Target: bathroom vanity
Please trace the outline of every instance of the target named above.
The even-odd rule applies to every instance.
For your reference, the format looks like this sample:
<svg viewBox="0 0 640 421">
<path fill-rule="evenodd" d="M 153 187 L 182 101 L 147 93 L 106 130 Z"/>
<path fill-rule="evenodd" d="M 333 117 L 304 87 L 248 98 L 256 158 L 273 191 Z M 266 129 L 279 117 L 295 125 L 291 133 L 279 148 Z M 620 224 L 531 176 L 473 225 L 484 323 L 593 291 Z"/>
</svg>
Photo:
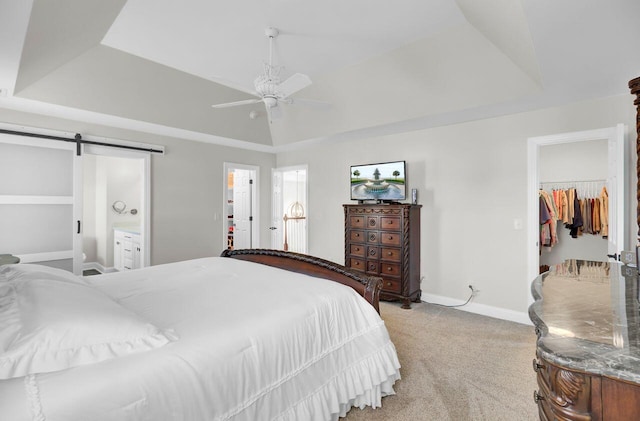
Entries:
<svg viewBox="0 0 640 421">
<path fill-rule="evenodd" d="M 143 256 L 139 230 L 134 228 L 114 228 L 114 250 L 113 254 L 114 258 L 114 268 L 119 271 L 135 269 L 143 267 L 143 263 L 142 256 Z"/>
<path fill-rule="evenodd" d="M 535 326 L 538 339 L 533 368 L 537 374 L 538 389 L 532 394 L 542 420 L 631 420 L 640 418 L 640 326 L 638 276 L 637 268 L 614 262 L 595 262 L 576 260 L 568 260 L 563 264 L 555 266 L 535 279 L 532 285 L 532 291 L 535 301 L 529 308 L 529 315 Z"/>
</svg>

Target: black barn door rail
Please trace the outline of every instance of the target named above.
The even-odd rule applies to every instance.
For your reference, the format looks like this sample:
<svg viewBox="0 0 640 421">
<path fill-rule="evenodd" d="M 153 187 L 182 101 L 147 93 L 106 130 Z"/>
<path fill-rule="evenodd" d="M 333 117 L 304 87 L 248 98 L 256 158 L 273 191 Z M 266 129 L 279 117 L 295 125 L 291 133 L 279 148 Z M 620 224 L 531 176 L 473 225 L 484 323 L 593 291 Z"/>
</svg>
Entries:
<svg viewBox="0 0 640 421">
<path fill-rule="evenodd" d="M 4 129 L 0 129 L 0 133 L 39 138 L 75 143 L 77 145 L 76 154 L 81 156 L 80 149 L 80 144 L 86 144 L 110 147 L 154 153 L 164 154 L 163 150 L 142 147 L 108 143 L 104 142 L 91 141 L 82 139 L 81 134 L 76 134 L 74 138 L 69 138 L 57 136 L 10 130 Z"/>
</svg>

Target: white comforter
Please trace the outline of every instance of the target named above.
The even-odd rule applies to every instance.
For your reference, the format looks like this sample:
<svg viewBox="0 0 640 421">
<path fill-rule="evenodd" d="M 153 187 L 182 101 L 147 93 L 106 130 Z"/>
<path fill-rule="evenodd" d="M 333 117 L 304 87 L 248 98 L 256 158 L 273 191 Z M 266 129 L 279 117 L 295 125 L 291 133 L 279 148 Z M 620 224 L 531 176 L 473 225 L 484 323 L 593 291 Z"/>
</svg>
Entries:
<svg viewBox="0 0 640 421">
<path fill-rule="evenodd" d="M 41 409 L 40 419 L 51 421 L 96 420 L 298 420 L 328 420 L 343 415 L 352 406 L 380 406 L 381 397 L 393 393 L 393 384 L 400 376 L 396 351 L 382 320 L 372 307 L 351 289 L 337 283 L 297 274 L 266 266 L 227 258 L 207 258 L 88 278 L 88 282 L 115 298 L 121 304 L 160 328 L 174 331 L 179 339 L 160 348 L 56 372 L 0 381 L 0 418 L 15 421 L 32 419 L 34 404 Z"/>
</svg>

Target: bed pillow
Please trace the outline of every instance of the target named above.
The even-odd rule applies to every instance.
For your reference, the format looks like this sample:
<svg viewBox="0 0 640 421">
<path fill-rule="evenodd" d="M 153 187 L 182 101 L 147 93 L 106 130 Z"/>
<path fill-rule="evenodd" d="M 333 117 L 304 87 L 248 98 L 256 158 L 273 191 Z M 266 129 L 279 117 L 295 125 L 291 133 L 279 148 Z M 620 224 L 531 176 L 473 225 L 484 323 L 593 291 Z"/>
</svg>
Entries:
<svg viewBox="0 0 640 421">
<path fill-rule="evenodd" d="M 27 270 L 0 283 L 0 380 L 40 373 L 52 372 L 162 347 L 177 338 L 172 331 L 162 331 L 115 301 L 105 293 L 85 283 L 80 279 L 43 276 L 43 272 Z"/>
</svg>

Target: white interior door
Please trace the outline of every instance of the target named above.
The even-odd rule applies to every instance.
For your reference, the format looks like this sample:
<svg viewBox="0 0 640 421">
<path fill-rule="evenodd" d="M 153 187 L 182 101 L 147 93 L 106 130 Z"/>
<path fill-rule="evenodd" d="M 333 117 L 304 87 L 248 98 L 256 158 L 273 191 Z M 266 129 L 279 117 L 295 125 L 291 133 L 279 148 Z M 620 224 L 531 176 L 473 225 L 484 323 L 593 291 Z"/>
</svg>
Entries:
<svg viewBox="0 0 640 421">
<path fill-rule="evenodd" d="M 611 134 L 608 140 L 608 177 L 607 181 L 609 200 L 609 220 L 608 253 L 609 256 L 618 256 L 625 247 L 624 212 L 624 176 L 625 172 L 624 145 L 624 125 L 620 124 L 611 130 Z"/>
<path fill-rule="evenodd" d="M 248 170 L 234 169 L 233 202 L 234 249 L 243 249 L 252 248 L 252 225 L 253 221 L 252 208 L 252 189 L 253 185 L 252 172 Z"/>
<path fill-rule="evenodd" d="M 64 269 L 80 274 L 82 261 L 81 210 L 82 201 L 81 175 L 78 171 L 81 166 L 81 158 L 75 155 L 75 144 L 8 134 L 0 134 L 0 233 L 0 253 L 17 255 L 25 263 L 39 263 Z"/>
<path fill-rule="evenodd" d="M 259 186 L 258 167 L 249 165 L 230 163 L 224 163 L 223 216 L 224 248 L 239 249 L 256 247 L 260 244 L 259 233 L 259 202 L 258 197 Z"/>
<path fill-rule="evenodd" d="M 283 248 L 283 214 L 284 216 L 282 195 L 283 185 L 283 177 L 282 170 L 278 169 L 272 169 L 272 204 L 271 223 L 270 227 L 271 233 L 271 249 L 282 250 Z"/>
</svg>

